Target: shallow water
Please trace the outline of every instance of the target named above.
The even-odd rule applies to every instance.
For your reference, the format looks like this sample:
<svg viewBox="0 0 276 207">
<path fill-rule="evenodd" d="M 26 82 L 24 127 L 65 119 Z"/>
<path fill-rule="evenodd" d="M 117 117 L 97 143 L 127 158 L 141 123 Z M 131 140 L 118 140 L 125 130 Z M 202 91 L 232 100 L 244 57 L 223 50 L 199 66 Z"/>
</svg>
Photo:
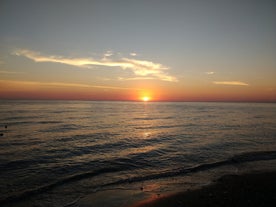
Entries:
<svg viewBox="0 0 276 207">
<path fill-rule="evenodd" d="M 66 203 L 70 201 L 70 195 L 83 196 L 94 191 L 100 191 L 105 187 L 114 187 L 126 183 L 151 181 L 149 180 L 179 176 L 184 176 L 188 173 L 195 173 L 206 170 L 234 164 L 262 160 L 271 160 L 276 158 L 276 104 L 246 103 L 157 103 L 125 102 L 96 102 L 74 101 L 0 101 L 0 131 L 3 135 L 0 139 L 0 203 L 9 200 L 18 200 L 35 195 L 46 195 L 47 200 L 40 205 L 45 206 L 53 199 L 60 199 L 59 203 Z M 49 197 L 49 192 L 55 191 L 55 198 Z"/>
</svg>

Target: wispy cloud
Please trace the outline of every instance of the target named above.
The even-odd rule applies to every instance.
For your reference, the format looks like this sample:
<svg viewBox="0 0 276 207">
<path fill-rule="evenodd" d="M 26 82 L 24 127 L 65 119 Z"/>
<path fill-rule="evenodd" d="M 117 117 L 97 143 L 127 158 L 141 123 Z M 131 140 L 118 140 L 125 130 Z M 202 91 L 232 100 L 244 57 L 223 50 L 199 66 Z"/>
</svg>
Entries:
<svg viewBox="0 0 276 207">
<path fill-rule="evenodd" d="M 130 52 L 130 56 L 137 56 L 137 53 L 132 52 L 131 54 Z"/>
<path fill-rule="evenodd" d="M 122 77 L 118 77 L 118 80 L 123 81 L 139 80 L 151 80 L 155 78 L 152 77 L 134 77 L 128 78 Z"/>
<path fill-rule="evenodd" d="M 216 73 L 212 71 L 211 71 L 207 72 L 204 72 L 208 75 L 212 75 Z"/>
<path fill-rule="evenodd" d="M 111 50 L 107 51 L 104 55 L 104 57 L 109 57 L 113 55 L 113 52 Z"/>
<path fill-rule="evenodd" d="M 22 74 L 23 72 L 7 71 L 0 71 L 0 74 Z"/>
<path fill-rule="evenodd" d="M 236 81 L 214 81 L 213 83 L 217 85 L 227 85 L 242 86 L 248 86 L 250 85 L 244 82 Z"/>
<path fill-rule="evenodd" d="M 32 60 L 36 62 L 49 62 L 58 63 L 76 66 L 78 67 L 89 68 L 94 65 L 100 66 L 113 67 L 118 67 L 124 70 L 128 69 L 132 71 L 135 75 L 145 77 L 151 77 L 159 80 L 176 82 L 177 81 L 176 77 L 170 76 L 166 72 L 169 68 L 159 63 L 155 63 L 150 61 L 144 60 L 133 59 L 125 58 L 121 58 L 117 60 L 113 59 L 109 59 L 112 55 L 111 51 L 105 54 L 103 59 L 99 60 L 91 58 L 68 58 L 61 56 L 57 56 L 49 55 L 51 56 L 43 55 L 38 52 L 33 51 L 24 49 L 18 49 L 13 52 L 13 54 L 19 56 L 23 56 Z"/>
<path fill-rule="evenodd" d="M 138 88 L 133 88 L 115 87 L 111 86 L 95 85 L 85 84 L 73 83 L 55 82 L 43 82 L 29 81 L 25 81 L 7 80 L 0 80 L 0 84 L 4 84 L 19 85 L 25 85 L 42 86 L 61 87 L 69 87 L 88 88 L 99 88 L 104 89 L 123 90 L 142 90 Z"/>
</svg>

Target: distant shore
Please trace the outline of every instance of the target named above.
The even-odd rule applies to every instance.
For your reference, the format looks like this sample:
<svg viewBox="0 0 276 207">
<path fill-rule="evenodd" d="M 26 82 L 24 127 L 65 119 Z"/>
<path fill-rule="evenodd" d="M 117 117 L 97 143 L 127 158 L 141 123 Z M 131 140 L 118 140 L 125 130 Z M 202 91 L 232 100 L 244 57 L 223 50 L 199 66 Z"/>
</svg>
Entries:
<svg viewBox="0 0 276 207">
<path fill-rule="evenodd" d="M 268 172 L 248 174 L 238 175 L 228 175 L 224 176 L 219 179 L 213 184 L 196 190 L 179 193 L 171 195 L 164 196 L 159 198 L 142 201 L 131 206 L 132 207 L 168 207 L 172 206 L 177 207 L 181 207 L 186 206 L 191 207 L 208 206 L 217 207 L 221 206 L 228 207 L 253 206 L 260 207 L 269 207 L 276 206 L 276 171 L 272 172 Z"/>
</svg>

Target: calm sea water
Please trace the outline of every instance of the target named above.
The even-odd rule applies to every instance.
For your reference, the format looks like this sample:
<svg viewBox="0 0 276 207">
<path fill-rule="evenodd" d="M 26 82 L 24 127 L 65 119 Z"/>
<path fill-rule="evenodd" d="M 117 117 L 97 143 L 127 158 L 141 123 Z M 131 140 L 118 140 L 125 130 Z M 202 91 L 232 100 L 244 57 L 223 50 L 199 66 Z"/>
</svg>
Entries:
<svg viewBox="0 0 276 207">
<path fill-rule="evenodd" d="M 244 103 L 151 103 L 129 102 L 98 102 L 64 101 L 0 101 L 0 203 L 27 198 L 31 196 L 42 196 L 47 194 L 48 204 L 51 203 L 51 199 L 68 199 L 58 201 L 64 203 L 71 201 L 65 195 L 84 195 L 108 186 L 115 186 L 126 183 L 139 182 L 170 177 L 184 176 L 188 173 L 198 172 L 224 165 L 262 160 L 276 159 L 276 104 Z M 55 198 L 51 197 L 51 192 L 55 192 Z"/>
</svg>

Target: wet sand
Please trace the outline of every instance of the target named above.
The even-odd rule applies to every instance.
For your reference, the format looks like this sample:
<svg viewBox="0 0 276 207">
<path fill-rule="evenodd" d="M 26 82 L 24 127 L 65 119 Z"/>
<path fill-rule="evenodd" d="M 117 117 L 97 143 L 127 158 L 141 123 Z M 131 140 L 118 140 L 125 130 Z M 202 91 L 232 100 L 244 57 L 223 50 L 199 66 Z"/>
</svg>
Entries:
<svg viewBox="0 0 276 207">
<path fill-rule="evenodd" d="M 274 172 L 267 172 L 254 174 L 234 175 L 226 175 L 219 179 L 213 184 L 196 190 L 179 193 L 171 195 L 164 196 L 159 198 L 145 200 L 137 203 L 131 206 L 132 207 L 182 207 L 186 206 L 190 207 L 209 206 L 216 207 L 221 206 L 228 207 L 242 207 L 246 206 L 255 207 L 272 207 L 276 206 L 276 171 Z"/>
</svg>

